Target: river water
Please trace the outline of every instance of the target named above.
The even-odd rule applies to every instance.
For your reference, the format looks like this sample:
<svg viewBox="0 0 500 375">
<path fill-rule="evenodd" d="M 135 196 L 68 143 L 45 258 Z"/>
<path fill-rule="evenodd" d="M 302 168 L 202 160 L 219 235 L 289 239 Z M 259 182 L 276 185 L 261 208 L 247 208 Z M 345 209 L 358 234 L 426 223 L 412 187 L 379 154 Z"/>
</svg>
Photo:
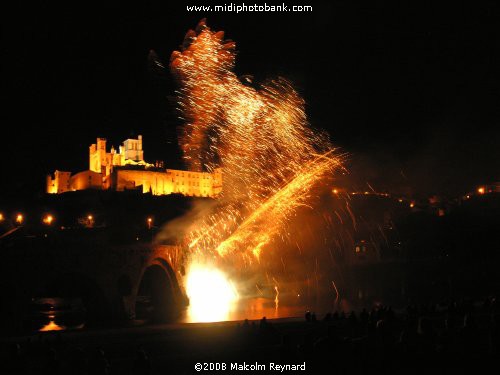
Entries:
<svg viewBox="0 0 500 375">
<path fill-rule="evenodd" d="M 435 303 L 468 297 L 481 298 L 493 292 L 496 284 L 491 280 L 498 280 L 494 266 L 485 266 L 478 268 L 482 272 L 473 272 L 468 269 L 444 266 L 433 261 L 425 263 L 385 265 L 358 269 L 353 272 L 345 272 L 337 279 L 338 291 L 334 291 L 325 280 L 321 284 L 327 288 L 307 292 L 306 288 L 298 294 L 280 293 L 278 301 L 272 292 L 262 296 L 242 297 L 227 304 L 210 304 L 199 310 L 189 306 L 174 320 L 179 323 L 188 323 L 226 321 L 256 320 L 265 317 L 269 319 L 303 317 L 306 311 L 315 312 L 318 319 L 322 319 L 326 313 L 336 311 L 359 311 L 363 308 L 370 309 L 378 304 L 390 305 L 396 310 L 401 309 L 412 303 Z M 81 299 L 39 298 L 33 300 L 28 310 L 28 324 L 24 324 L 24 331 L 48 331 L 82 329 L 88 328 L 85 317 L 86 311 Z M 134 324 L 148 323 L 146 318 Z"/>
</svg>

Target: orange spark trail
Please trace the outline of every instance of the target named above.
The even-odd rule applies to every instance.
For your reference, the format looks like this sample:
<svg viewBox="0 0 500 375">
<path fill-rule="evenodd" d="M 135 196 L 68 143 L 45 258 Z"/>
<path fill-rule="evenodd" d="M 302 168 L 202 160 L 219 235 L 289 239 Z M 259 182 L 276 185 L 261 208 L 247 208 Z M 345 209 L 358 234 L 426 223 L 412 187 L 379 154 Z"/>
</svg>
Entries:
<svg viewBox="0 0 500 375">
<path fill-rule="evenodd" d="M 180 51 L 173 51 L 169 67 L 179 83 L 178 98 L 178 107 L 184 121 L 180 143 L 184 158 L 190 169 L 211 171 L 222 167 L 223 175 L 223 190 L 219 198 L 217 208 L 190 228 L 187 244 L 193 255 L 213 258 L 241 255 L 250 262 L 258 260 L 262 252 L 272 240 L 283 236 L 286 222 L 300 206 L 307 206 L 312 191 L 329 173 L 342 168 L 342 157 L 333 149 L 326 134 L 314 131 L 309 127 L 304 109 L 304 101 L 288 81 L 282 78 L 267 81 L 259 85 L 242 83 L 232 70 L 235 63 L 235 43 L 224 39 L 224 33 L 210 30 L 202 19 L 195 30 L 191 30 L 187 33 Z"/>
<path fill-rule="evenodd" d="M 308 197 L 307 193 L 313 183 L 332 167 L 339 163 L 337 159 L 329 159 L 328 154 L 320 156 L 311 162 L 304 168 L 304 172 L 300 173 L 289 183 L 277 192 L 250 215 L 236 230 L 231 236 L 217 247 L 217 252 L 221 255 L 227 254 L 230 250 L 251 251 L 254 256 L 258 258 L 262 247 L 268 243 L 279 232 L 282 227 L 283 222 L 298 206 L 303 205 Z"/>
</svg>

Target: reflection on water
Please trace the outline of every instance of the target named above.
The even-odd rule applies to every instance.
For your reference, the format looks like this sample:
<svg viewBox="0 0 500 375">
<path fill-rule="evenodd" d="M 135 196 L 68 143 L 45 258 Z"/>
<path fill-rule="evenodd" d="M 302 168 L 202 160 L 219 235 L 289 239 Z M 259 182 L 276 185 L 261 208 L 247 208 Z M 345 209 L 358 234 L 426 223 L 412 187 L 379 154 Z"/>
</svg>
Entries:
<svg viewBox="0 0 500 375">
<path fill-rule="evenodd" d="M 55 315 L 50 315 L 49 318 L 49 323 L 48 323 L 39 329 L 40 332 L 65 330 L 68 328 L 65 326 L 63 326 L 56 323 L 54 319 L 55 319 Z"/>
<path fill-rule="evenodd" d="M 84 327 L 85 323 L 85 309 L 80 298 L 69 299 L 59 298 L 34 298 L 29 306 L 28 313 L 25 319 L 24 327 L 26 330 L 43 332 L 54 331 L 59 331 L 71 329 L 80 329 Z"/>
<path fill-rule="evenodd" d="M 391 305 L 396 311 L 414 303 L 437 303 L 482 290 L 492 276 L 482 278 L 474 274 L 466 275 L 462 273 L 446 274 L 440 266 L 433 263 L 418 263 L 410 265 L 383 264 L 343 273 L 343 283 L 332 284 L 328 290 L 318 291 L 305 288 L 291 292 L 281 286 L 278 292 L 274 286 L 269 286 L 268 291 L 252 297 L 241 296 L 234 298 L 232 287 L 224 276 L 216 273 L 200 274 L 193 278 L 190 288 L 191 304 L 174 322 L 185 323 L 254 320 L 264 318 L 272 319 L 297 317 L 303 319 L 306 311 L 315 312 L 318 319 L 322 319 L 328 312 L 341 311 L 345 312 L 358 311 L 364 308 L 370 309 L 377 304 Z M 22 321 L 22 329 L 26 332 L 42 332 L 81 329 L 90 324 L 89 315 L 86 311 L 81 298 L 68 299 L 56 298 L 36 298 L 25 305 L 19 317 Z M 149 319 L 155 307 L 151 302 L 150 297 L 144 297 L 142 303 L 139 295 L 136 307 L 136 316 L 145 315 L 132 323 L 137 325 L 155 321 Z"/>
<path fill-rule="evenodd" d="M 215 304 L 209 305 L 205 307 L 199 304 L 190 305 L 187 310 L 185 319 L 182 319 L 183 322 L 211 322 L 224 321 L 231 320 L 230 317 L 234 312 L 234 303 L 219 305 Z"/>
<path fill-rule="evenodd" d="M 187 323 L 224 321 L 237 321 L 246 319 L 253 320 L 257 320 L 263 317 L 270 319 L 303 317 L 306 311 L 316 312 L 318 317 L 336 309 L 350 309 L 350 305 L 346 300 L 337 303 L 334 298 L 326 297 L 317 301 L 311 302 L 304 301 L 298 297 L 295 299 L 286 299 L 282 298 L 278 301 L 272 298 L 257 297 L 253 298 L 243 298 L 232 303 L 229 309 L 225 310 L 212 307 L 205 309 L 206 314 L 201 310 L 192 309 L 189 305 L 184 315 L 180 318 L 180 322 Z M 219 316 L 216 313 L 218 311 L 222 312 Z"/>
</svg>

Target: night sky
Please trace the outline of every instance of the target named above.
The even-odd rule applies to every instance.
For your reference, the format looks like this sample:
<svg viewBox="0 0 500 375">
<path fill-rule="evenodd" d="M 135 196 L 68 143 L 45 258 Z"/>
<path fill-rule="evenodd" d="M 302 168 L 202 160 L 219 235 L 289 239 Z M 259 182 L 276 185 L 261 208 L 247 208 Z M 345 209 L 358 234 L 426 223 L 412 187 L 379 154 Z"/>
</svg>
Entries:
<svg viewBox="0 0 500 375">
<path fill-rule="evenodd" d="M 170 53 L 180 45 L 187 30 L 205 17 L 210 28 L 225 31 L 226 37 L 236 41 L 238 53 L 236 73 L 253 75 L 256 82 L 279 75 L 289 78 L 307 102 L 307 112 L 312 126 L 328 130 L 334 143 L 349 153 L 353 179 L 361 183 L 368 182 L 377 189 L 388 190 L 409 186 L 414 193 L 458 194 L 471 190 L 477 185 L 499 180 L 500 70 L 500 13 L 493 5 L 444 7 L 424 5 L 417 1 L 413 7 L 376 6 L 355 8 L 350 1 L 314 5 L 313 13 L 187 13 L 184 4 L 164 1 L 161 7 L 152 2 L 125 7 L 114 1 L 98 7 L 67 4 L 67 8 L 24 5 L 4 16 L 3 72 L 4 106 L 2 113 L 3 142 L 2 173 L 2 200 L 44 191 L 45 175 L 57 169 L 79 171 L 88 167 L 88 147 L 98 137 L 107 137 L 108 143 L 117 146 L 126 138 L 140 134 L 144 136 L 145 157 L 148 161 L 165 160 L 167 167 L 181 167 L 175 129 L 180 125 L 172 99 L 176 85 L 168 71 L 163 76 L 149 69 L 148 54 L 152 48 L 167 65 Z"/>
</svg>

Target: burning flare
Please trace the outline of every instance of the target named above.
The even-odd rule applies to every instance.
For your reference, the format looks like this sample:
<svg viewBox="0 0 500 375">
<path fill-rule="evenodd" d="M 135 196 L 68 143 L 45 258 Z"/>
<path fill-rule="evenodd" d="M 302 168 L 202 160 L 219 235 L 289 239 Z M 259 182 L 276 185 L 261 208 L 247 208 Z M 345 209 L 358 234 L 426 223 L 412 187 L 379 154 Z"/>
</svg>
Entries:
<svg viewBox="0 0 500 375">
<path fill-rule="evenodd" d="M 188 312 L 190 320 L 198 322 L 207 322 L 227 320 L 233 303 L 237 300 L 238 295 L 233 285 L 221 271 L 215 268 L 205 265 L 196 263 L 191 265 L 187 273 L 186 286 L 186 292 L 190 300 L 190 304 Z"/>
</svg>

